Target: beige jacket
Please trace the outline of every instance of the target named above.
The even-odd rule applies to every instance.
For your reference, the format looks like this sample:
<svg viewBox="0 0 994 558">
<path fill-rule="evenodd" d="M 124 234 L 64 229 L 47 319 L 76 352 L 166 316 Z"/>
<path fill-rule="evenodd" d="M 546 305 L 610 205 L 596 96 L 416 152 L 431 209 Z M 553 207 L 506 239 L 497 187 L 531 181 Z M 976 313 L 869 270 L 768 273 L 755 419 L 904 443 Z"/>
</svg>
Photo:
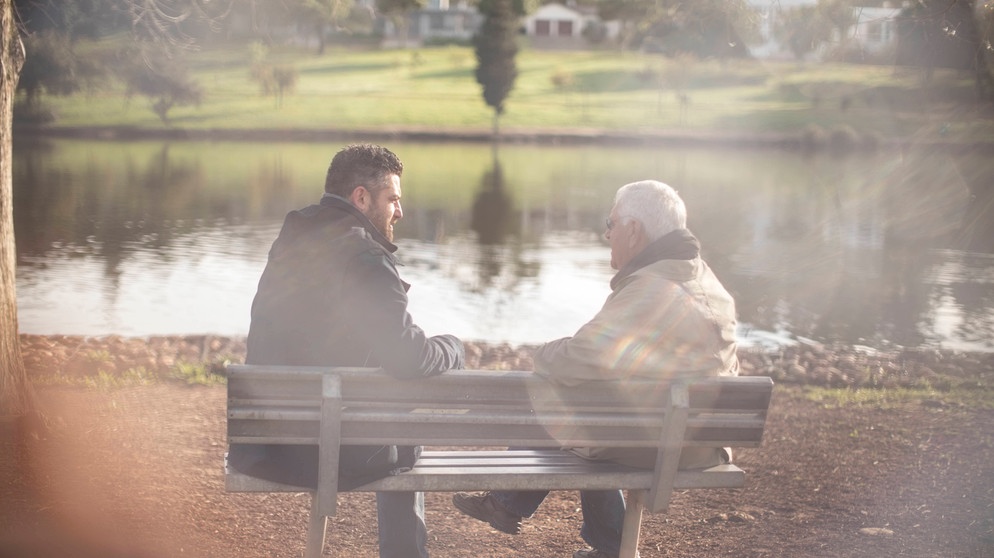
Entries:
<svg viewBox="0 0 994 558">
<path fill-rule="evenodd" d="M 619 281 L 599 312 L 572 337 L 552 341 L 540 347 L 534 357 L 536 373 L 562 385 L 575 385 L 590 381 L 621 381 L 632 378 L 666 381 L 676 378 L 738 375 L 735 334 L 736 322 L 734 301 L 704 261 L 700 257 L 690 260 L 660 260 L 641 268 Z M 655 459 L 655 452 L 619 448 L 582 448 L 573 451 L 585 457 L 610 460 L 651 469 Z M 698 468 L 717 464 L 729 459 L 720 452 L 706 448 L 689 448 L 681 454 L 681 468 Z"/>
</svg>

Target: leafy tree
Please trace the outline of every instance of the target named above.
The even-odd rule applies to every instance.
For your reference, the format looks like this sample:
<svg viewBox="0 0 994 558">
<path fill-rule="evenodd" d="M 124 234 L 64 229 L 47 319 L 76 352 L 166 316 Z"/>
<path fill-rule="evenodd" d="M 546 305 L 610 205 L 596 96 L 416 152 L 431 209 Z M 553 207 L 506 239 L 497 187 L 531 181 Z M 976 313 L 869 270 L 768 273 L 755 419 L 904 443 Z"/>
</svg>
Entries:
<svg viewBox="0 0 994 558">
<path fill-rule="evenodd" d="M 72 43 L 81 38 L 95 38 L 121 31 L 127 31 L 130 25 L 119 8 L 118 0 L 15 0 L 15 8 L 22 28 L 27 36 L 35 33 L 53 31 L 65 35 Z"/>
<path fill-rule="evenodd" d="M 174 106 L 197 105 L 201 102 L 203 94 L 201 87 L 191 78 L 185 65 L 177 57 L 170 58 L 164 55 L 133 52 L 122 53 L 123 62 L 119 71 L 127 87 L 128 98 L 136 94 L 146 97 L 150 100 L 152 109 L 164 124 L 168 124 L 168 113 Z"/>
<path fill-rule="evenodd" d="M 498 125 L 500 116 L 504 111 L 504 102 L 513 88 L 517 75 L 515 58 L 518 50 L 517 35 L 519 24 L 519 13 L 515 10 L 521 8 L 520 3 L 516 6 L 514 0 L 480 0 L 479 9 L 485 19 L 473 39 L 473 44 L 478 64 L 475 74 L 477 82 L 483 86 L 483 96 L 486 104 L 494 109 L 493 130 L 495 138 L 499 133 Z"/>
<path fill-rule="evenodd" d="M 18 90 L 24 91 L 28 106 L 35 106 L 43 91 L 47 90 L 54 94 L 70 94 L 80 89 L 76 78 L 75 62 L 67 36 L 53 31 L 47 31 L 28 36 L 25 41 L 27 51 L 31 53 L 31 57 L 25 60 L 18 84 Z"/>
<path fill-rule="evenodd" d="M 632 47 L 636 37 L 644 35 L 646 23 L 654 19 L 657 11 L 657 4 L 652 0 L 600 0 L 597 5 L 599 17 L 605 21 L 619 21 L 621 25 L 619 41 L 619 46 L 624 50 Z"/>
<path fill-rule="evenodd" d="M 407 16 L 409 12 L 424 7 L 424 0 L 376 0 L 376 4 L 378 11 L 390 19 L 398 30 L 401 32 L 402 44 L 406 44 L 408 29 Z"/>
<path fill-rule="evenodd" d="M 275 95 L 277 108 L 281 107 L 284 94 L 294 89 L 299 74 L 295 67 L 289 64 L 274 64 L 268 60 L 269 50 L 262 42 L 256 42 L 251 45 L 252 59 L 250 74 L 251 79 L 259 83 L 261 87 L 263 95 Z"/>
<path fill-rule="evenodd" d="M 69 95 L 102 82 L 105 72 L 98 56 L 79 56 L 73 46 L 79 38 L 96 38 L 102 29 L 119 28 L 118 19 L 111 12 L 110 0 L 38 0 L 32 1 L 22 0 L 14 4 L 20 19 L 26 50 L 30 55 L 26 59 L 19 78 L 17 90 L 24 93 L 25 104 L 18 109 L 24 109 L 29 117 L 37 116 L 42 94 L 57 95 Z M 19 117 L 26 116 L 18 111 Z"/>
<path fill-rule="evenodd" d="M 857 16 L 854 7 L 857 3 L 853 0 L 818 0 L 817 7 L 818 15 L 825 20 L 840 43 L 845 44 L 849 39 L 851 34 L 850 31 L 855 24 Z"/>
<path fill-rule="evenodd" d="M 167 56 L 178 49 L 191 47 L 196 43 L 198 33 L 203 27 L 209 30 L 217 30 L 219 22 L 228 15 L 234 4 L 234 0 L 108 0 L 114 3 L 114 9 L 126 16 L 132 34 L 138 44 Z"/>
<path fill-rule="evenodd" d="M 94 84 L 104 73 L 103 69 L 93 57 L 83 58 L 76 55 L 72 47 L 68 35 L 54 30 L 33 33 L 25 38 L 26 49 L 30 54 L 25 61 L 18 84 L 18 90 L 24 92 L 26 104 L 29 109 L 37 108 L 42 93 L 53 95 L 69 95 Z"/>
<path fill-rule="evenodd" d="M 236 11 L 249 21 L 251 38 L 271 44 L 270 32 L 281 27 L 292 27 L 306 30 L 317 40 L 318 54 L 323 54 L 326 48 L 329 31 L 349 33 L 369 33 L 373 28 L 374 16 L 372 7 L 363 2 L 350 0 L 227 0 L 235 3 L 232 10 Z"/>
<path fill-rule="evenodd" d="M 716 57 L 720 58 L 735 57 L 743 57 L 749 55 L 744 40 L 755 33 L 755 12 L 742 0 L 698 0 L 694 2 L 675 2 L 649 30 L 663 45 L 668 54 L 693 54 L 701 58 Z"/>
<path fill-rule="evenodd" d="M 994 68 L 991 64 L 992 42 L 994 35 L 994 3 L 971 0 L 920 0 L 903 9 L 898 21 L 898 41 L 897 64 L 924 68 L 925 81 L 932 81 L 935 68 L 950 68 L 971 72 L 974 77 L 978 97 L 989 101 L 994 99 Z"/>
<path fill-rule="evenodd" d="M 119 56 L 118 71 L 127 88 L 128 97 L 137 94 L 149 98 L 152 109 L 163 123 L 168 123 L 168 113 L 174 106 L 199 105 L 203 95 L 202 89 L 189 75 L 188 69 L 178 53 L 196 44 L 199 27 L 204 24 L 207 29 L 217 29 L 217 23 L 227 16 L 235 0 L 111 0 L 117 3 L 117 9 L 127 14 L 135 41 L 134 48 L 124 50 Z"/>
<path fill-rule="evenodd" d="M 281 4 L 285 5 L 291 19 L 303 27 L 310 28 L 318 42 L 318 55 L 324 54 L 326 46 L 326 29 L 330 26 L 337 26 L 339 21 L 348 16 L 353 4 L 353 0 L 284 0 Z"/>
<path fill-rule="evenodd" d="M 603 20 L 618 20 L 622 23 L 621 48 L 640 47 L 672 55 L 688 52 L 701 57 L 718 56 L 745 56 L 747 52 L 744 41 L 756 34 L 755 11 L 743 0 L 696 0 L 692 2 L 677 0 L 601 0 L 598 4 L 598 11 Z"/>
<path fill-rule="evenodd" d="M 830 40 L 832 30 L 827 20 L 822 18 L 816 5 L 804 5 L 790 8 L 782 11 L 776 21 L 774 33 L 791 51 L 797 60 L 802 60 L 808 54 L 814 51 L 822 44 Z"/>
<path fill-rule="evenodd" d="M 282 107 L 283 98 L 286 93 L 293 91 L 298 77 L 298 71 L 292 65 L 284 64 L 258 63 L 252 66 L 251 78 L 260 84 L 263 95 L 273 95 L 276 99 L 277 108 Z"/>
</svg>

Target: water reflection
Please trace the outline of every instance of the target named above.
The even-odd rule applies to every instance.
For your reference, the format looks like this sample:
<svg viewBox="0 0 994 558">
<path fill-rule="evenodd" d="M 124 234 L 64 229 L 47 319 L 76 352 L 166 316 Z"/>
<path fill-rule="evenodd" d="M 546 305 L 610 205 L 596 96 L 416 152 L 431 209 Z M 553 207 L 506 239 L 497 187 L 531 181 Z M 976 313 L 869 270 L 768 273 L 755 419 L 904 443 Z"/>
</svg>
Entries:
<svg viewBox="0 0 994 558">
<path fill-rule="evenodd" d="M 533 343 L 572 333 L 601 307 L 612 272 L 602 237 L 603 220 L 618 185 L 645 178 L 662 179 L 677 188 L 688 204 L 690 227 L 702 241 L 705 256 L 736 298 L 744 332 L 753 340 L 788 334 L 865 343 L 936 344 L 958 348 L 994 350 L 994 195 L 994 165 L 984 153 L 897 152 L 845 157 L 758 151 L 644 148 L 516 146 L 399 143 L 391 146 L 405 161 L 405 216 L 396 230 L 415 319 L 431 333 L 452 332 L 470 339 Z M 27 333 L 127 334 L 197 333 L 244 334 L 252 295 L 270 245 L 285 213 L 317 199 L 327 163 L 340 145 L 54 141 L 15 145 L 15 228 L 18 258 L 19 327 Z"/>
<path fill-rule="evenodd" d="M 495 278 L 500 277 L 504 261 L 516 265 L 512 249 L 508 251 L 508 236 L 516 231 L 513 226 L 513 203 L 505 185 L 505 179 L 499 161 L 497 144 L 492 147 L 493 151 L 492 167 L 482 174 L 478 191 L 472 205 L 470 227 L 476 234 L 480 249 L 479 267 L 480 273 L 480 281 L 479 288 L 490 288 Z M 504 288 L 514 289 L 513 283 L 500 285 Z M 518 241 L 513 241 L 510 246 L 519 245 Z"/>
<path fill-rule="evenodd" d="M 994 165 L 990 161 L 990 154 L 976 150 L 970 150 L 956 154 L 952 158 L 955 164 L 957 172 L 970 191 L 970 199 L 954 247 L 958 249 L 981 253 L 994 253 L 994 213 Z"/>
</svg>

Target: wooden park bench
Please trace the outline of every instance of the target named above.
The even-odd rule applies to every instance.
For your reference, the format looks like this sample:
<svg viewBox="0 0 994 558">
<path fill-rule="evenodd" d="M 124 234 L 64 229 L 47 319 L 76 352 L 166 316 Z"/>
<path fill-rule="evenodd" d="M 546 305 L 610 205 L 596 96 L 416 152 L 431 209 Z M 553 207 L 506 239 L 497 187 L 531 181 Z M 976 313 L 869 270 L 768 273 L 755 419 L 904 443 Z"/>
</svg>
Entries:
<svg viewBox="0 0 994 558">
<path fill-rule="evenodd" d="M 742 487 L 745 473 L 732 463 L 699 470 L 677 470 L 682 447 L 757 447 L 761 442 L 773 385 L 767 377 L 726 377 L 673 382 L 666 386 L 634 380 L 620 384 L 595 382 L 573 387 L 557 386 L 527 371 L 457 370 L 426 379 L 399 380 L 374 369 L 230 365 L 226 368 L 228 396 L 228 444 L 311 444 L 319 446 L 318 489 L 313 493 L 306 557 L 313 558 L 322 554 L 327 517 L 336 514 L 339 445 L 420 445 L 426 448 L 413 470 L 365 484 L 356 491 L 436 491 L 625 489 L 629 491 L 620 557 L 636 557 L 643 508 L 653 513 L 666 510 L 674 489 Z M 585 460 L 561 447 L 636 447 L 657 449 L 656 470 L 641 470 L 613 463 Z M 232 492 L 302 492 L 302 488 L 253 478 L 226 466 L 226 490 Z M 535 449 L 507 451 L 507 446 Z"/>
</svg>

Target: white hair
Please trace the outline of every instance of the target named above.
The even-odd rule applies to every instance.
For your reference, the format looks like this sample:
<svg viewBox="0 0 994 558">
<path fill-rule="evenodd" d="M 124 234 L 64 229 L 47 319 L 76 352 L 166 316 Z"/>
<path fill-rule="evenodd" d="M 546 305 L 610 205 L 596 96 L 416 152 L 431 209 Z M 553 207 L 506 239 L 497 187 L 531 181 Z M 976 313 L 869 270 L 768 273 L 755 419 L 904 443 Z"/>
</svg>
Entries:
<svg viewBox="0 0 994 558">
<path fill-rule="evenodd" d="M 675 190 L 667 184 L 654 180 L 645 180 L 627 184 L 619 188 L 614 198 L 618 216 L 622 221 L 632 219 L 641 223 L 650 243 L 675 230 L 686 228 L 687 211 L 684 203 Z"/>
</svg>

